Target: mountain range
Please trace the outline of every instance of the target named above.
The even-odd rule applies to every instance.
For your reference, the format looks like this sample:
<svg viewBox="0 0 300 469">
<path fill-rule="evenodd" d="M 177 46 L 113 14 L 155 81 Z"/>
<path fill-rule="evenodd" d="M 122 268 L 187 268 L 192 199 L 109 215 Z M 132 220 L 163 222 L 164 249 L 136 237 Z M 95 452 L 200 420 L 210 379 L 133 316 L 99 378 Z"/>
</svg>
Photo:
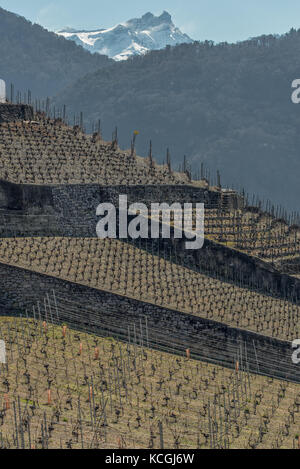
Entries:
<svg viewBox="0 0 300 469">
<path fill-rule="evenodd" d="M 20 16 L 0 8 L 0 78 L 5 79 L 9 90 L 11 82 L 15 85 L 15 93 L 19 89 L 23 93 L 30 89 L 35 97 L 42 97 L 54 95 L 75 80 L 88 73 L 109 65 L 112 61 L 106 56 L 98 54 L 92 54 L 73 43 L 47 30 L 38 24 L 34 24 Z"/>
<path fill-rule="evenodd" d="M 135 55 L 141 55 L 151 50 L 155 50 L 162 49 L 168 45 L 173 46 L 183 43 L 190 43 L 194 41 L 187 35 L 183 33 L 175 26 L 169 13 L 165 11 L 159 16 L 155 16 L 149 12 L 144 15 L 140 18 L 135 18 L 108 29 L 100 29 L 92 31 L 83 30 L 79 31 L 69 28 L 57 32 L 58 35 L 72 41 L 93 53 L 99 53 L 107 56 L 117 61 L 124 60 Z"/>
</svg>

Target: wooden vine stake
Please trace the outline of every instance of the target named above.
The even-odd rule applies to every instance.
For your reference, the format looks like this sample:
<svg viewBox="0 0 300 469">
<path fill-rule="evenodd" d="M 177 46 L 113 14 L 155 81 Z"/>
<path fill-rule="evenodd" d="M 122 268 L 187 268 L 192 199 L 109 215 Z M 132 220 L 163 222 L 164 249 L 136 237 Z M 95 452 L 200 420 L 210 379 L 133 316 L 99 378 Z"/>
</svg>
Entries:
<svg viewBox="0 0 300 469">
<path fill-rule="evenodd" d="M 5 410 L 9 410 L 10 408 L 10 402 L 8 394 L 4 394 L 5 408 Z"/>
<path fill-rule="evenodd" d="M 48 405 L 51 405 L 52 404 L 51 393 L 51 389 L 47 390 L 47 401 Z"/>
<path fill-rule="evenodd" d="M 93 390 L 91 385 L 89 388 L 89 391 L 88 402 L 92 402 Z"/>
</svg>

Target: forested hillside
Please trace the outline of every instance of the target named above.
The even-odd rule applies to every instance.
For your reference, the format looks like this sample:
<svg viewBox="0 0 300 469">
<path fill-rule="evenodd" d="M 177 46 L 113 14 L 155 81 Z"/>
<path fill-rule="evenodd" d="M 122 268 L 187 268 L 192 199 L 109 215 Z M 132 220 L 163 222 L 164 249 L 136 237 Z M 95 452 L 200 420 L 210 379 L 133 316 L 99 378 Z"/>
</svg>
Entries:
<svg viewBox="0 0 300 469">
<path fill-rule="evenodd" d="M 14 82 L 15 90 L 26 91 L 29 87 L 35 96 L 45 96 L 54 94 L 78 78 L 89 72 L 97 70 L 111 62 L 106 56 L 93 55 L 74 43 L 56 35 L 36 24 L 32 24 L 24 18 L 0 8 L 0 76 L 9 83 Z"/>
<path fill-rule="evenodd" d="M 170 148 L 174 164 L 181 163 L 185 153 L 195 170 L 203 162 L 213 170 L 220 169 L 223 183 L 242 185 L 249 192 L 257 192 L 262 196 L 284 205 L 291 210 L 298 210 L 300 195 L 299 175 L 300 171 L 300 107 L 291 102 L 291 82 L 300 76 L 300 31 L 292 30 L 282 37 L 264 36 L 233 45 L 225 43 L 216 45 L 210 42 L 188 44 L 153 52 L 87 75 L 56 98 L 56 103 L 66 103 L 71 111 L 83 111 L 86 123 L 91 123 L 101 117 L 105 137 L 110 137 L 113 127 L 118 125 L 120 144 L 129 147 L 132 133 L 135 129 L 140 131 L 137 144 L 139 153 L 147 154 L 148 142 L 152 138 L 154 154 L 160 161 L 165 156 L 166 147 Z"/>
</svg>

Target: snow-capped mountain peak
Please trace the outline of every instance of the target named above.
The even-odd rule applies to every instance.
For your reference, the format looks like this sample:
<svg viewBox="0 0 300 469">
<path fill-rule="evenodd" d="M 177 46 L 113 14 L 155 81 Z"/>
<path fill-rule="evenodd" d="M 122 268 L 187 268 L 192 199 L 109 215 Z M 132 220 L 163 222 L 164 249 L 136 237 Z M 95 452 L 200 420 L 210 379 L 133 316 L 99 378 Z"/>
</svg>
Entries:
<svg viewBox="0 0 300 469">
<path fill-rule="evenodd" d="M 132 19 L 108 29 L 100 29 L 93 31 L 80 31 L 69 28 L 56 32 L 57 34 L 63 36 L 67 39 L 72 40 L 92 52 L 107 55 L 115 60 L 125 60 L 134 55 L 141 55 L 150 50 L 162 49 L 168 45 L 174 45 L 182 43 L 189 43 L 193 42 L 189 36 L 183 33 L 175 26 L 169 13 L 165 11 L 159 16 L 155 16 L 149 12 L 145 14 L 140 18 L 136 18 Z"/>
</svg>

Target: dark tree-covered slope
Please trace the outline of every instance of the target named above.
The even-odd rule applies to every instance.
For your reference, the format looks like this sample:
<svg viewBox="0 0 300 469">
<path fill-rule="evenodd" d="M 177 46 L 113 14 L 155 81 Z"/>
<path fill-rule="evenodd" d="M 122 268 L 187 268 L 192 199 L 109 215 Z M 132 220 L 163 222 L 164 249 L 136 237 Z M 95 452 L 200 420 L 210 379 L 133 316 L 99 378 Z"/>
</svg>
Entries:
<svg viewBox="0 0 300 469">
<path fill-rule="evenodd" d="M 242 185 L 249 192 L 254 192 L 294 210 L 299 209 L 300 191 L 300 107 L 291 102 L 291 82 L 296 78 L 300 78 L 300 31 L 292 30 L 282 37 L 264 36 L 236 44 L 222 44 L 214 45 L 210 42 L 188 44 L 153 52 L 87 75 L 56 98 L 56 103 L 66 103 L 71 111 L 83 111 L 87 124 L 101 118 L 105 135 L 109 136 L 114 126 L 118 125 L 121 144 L 128 147 L 133 129 L 139 130 L 138 151 L 146 155 L 148 142 L 152 138 L 155 156 L 161 160 L 168 146 L 171 151 L 173 162 L 180 163 L 185 153 L 194 169 L 203 161 L 213 170 L 220 169 L 223 183 Z"/>
<path fill-rule="evenodd" d="M 76 44 L 48 31 L 37 24 L 33 24 L 24 18 L 0 8 L 0 77 L 5 79 L 8 83 L 13 82 L 16 88 L 23 91 L 30 88 L 34 95 L 42 96 L 53 95 L 72 82 L 87 73 L 95 71 L 104 66 L 109 65 L 111 61 L 105 56 L 91 54 Z"/>
</svg>

